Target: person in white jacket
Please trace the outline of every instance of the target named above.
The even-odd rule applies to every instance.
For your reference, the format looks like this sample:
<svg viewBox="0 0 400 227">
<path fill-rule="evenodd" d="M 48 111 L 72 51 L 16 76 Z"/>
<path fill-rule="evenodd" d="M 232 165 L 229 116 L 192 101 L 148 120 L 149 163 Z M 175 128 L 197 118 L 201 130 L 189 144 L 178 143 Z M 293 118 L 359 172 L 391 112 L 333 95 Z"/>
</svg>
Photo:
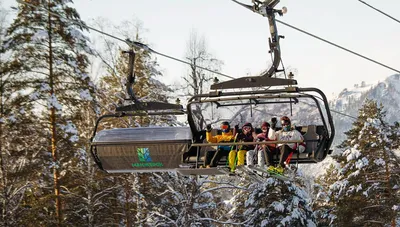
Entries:
<svg viewBox="0 0 400 227">
<path fill-rule="evenodd" d="M 282 130 L 276 132 L 276 136 L 278 141 L 280 141 L 304 140 L 304 139 L 301 133 L 291 126 L 291 121 L 287 116 L 283 116 L 280 120 L 281 120 Z M 284 172 L 285 165 L 285 161 L 287 160 L 291 153 L 293 153 L 297 151 L 301 153 L 305 151 L 305 146 L 304 142 L 300 143 L 296 143 L 278 144 L 277 146 L 281 153 L 279 166 L 276 169 L 277 172 L 282 173 Z"/>
</svg>

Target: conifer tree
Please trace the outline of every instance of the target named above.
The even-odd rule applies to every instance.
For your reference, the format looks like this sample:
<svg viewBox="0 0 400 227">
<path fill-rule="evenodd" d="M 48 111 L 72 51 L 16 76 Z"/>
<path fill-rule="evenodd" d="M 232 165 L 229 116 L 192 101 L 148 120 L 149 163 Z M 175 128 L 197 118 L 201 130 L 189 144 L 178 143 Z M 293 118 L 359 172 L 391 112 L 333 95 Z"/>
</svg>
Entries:
<svg viewBox="0 0 400 227">
<path fill-rule="evenodd" d="M 232 224 L 247 226 L 316 226 L 314 216 L 310 204 L 310 199 L 305 190 L 297 186 L 296 183 L 288 181 L 286 182 L 270 177 L 268 177 L 263 184 L 243 181 L 240 185 L 249 188 L 244 193 L 241 189 L 234 193 L 234 198 L 231 198 L 232 208 L 229 212 L 231 218 Z"/>
<path fill-rule="evenodd" d="M 23 87 L 14 81 L 16 76 L 13 71 L 4 63 L 10 54 L 4 50 L 4 45 L 1 45 L 0 52 L 0 202 L 1 206 L 0 226 L 22 226 L 27 215 L 25 204 L 25 194 L 29 192 L 35 184 L 37 172 L 32 170 L 38 168 L 37 157 L 43 157 L 38 154 L 41 148 L 40 143 L 40 139 L 37 135 L 40 130 L 32 117 L 32 105 L 27 98 L 23 96 Z M 0 3 L 0 43 L 3 43 L 4 37 L 6 33 L 6 21 L 7 11 L 2 8 Z"/>
<path fill-rule="evenodd" d="M 79 15 L 75 9 L 71 7 L 72 0 L 50 0 L 48 1 L 29 1 L 29 3 L 40 7 L 34 7 L 23 4 L 19 5 L 17 16 L 8 29 L 3 49 L 11 55 L 6 65 L 14 75 L 19 75 L 13 81 L 24 87 L 26 95 L 34 102 L 37 115 L 36 122 L 42 126 L 41 138 L 47 138 L 46 146 L 51 158 L 43 161 L 42 180 L 48 184 L 53 185 L 53 192 L 47 191 L 46 187 L 36 188 L 43 194 L 41 207 L 46 207 L 44 216 L 48 216 L 44 223 L 53 223 L 59 226 L 63 224 L 64 220 L 62 210 L 68 206 L 61 201 L 62 194 L 61 190 L 62 184 L 69 182 L 62 179 L 65 174 L 62 169 L 69 165 L 69 157 L 73 155 L 74 144 L 78 139 L 78 133 L 73 122 L 83 103 L 91 100 L 93 91 L 86 69 L 89 64 L 87 54 L 92 52 L 88 46 L 88 40 L 82 32 L 84 28 L 70 20 L 80 21 Z M 46 178 L 52 169 L 52 180 Z M 55 208 L 51 204 L 50 199 L 54 199 Z M 52 13 L 60 14 L 61 18 Z"/>
<path fill-rule="evenodd" d="M 331 225 L 336 218 L 336 215 L 333 214 L 332 211 L 335 207 L 335 200 L 331 200 L 329 197 L 329 187 L 338 180 L 338 173 L 339 169 L 335 165 L 331 164 L 327 169 L 325 174 L 317 178 L 313 186 L 312 191 L 314 195 L 312 206 L 313 206 L 314 213 L 316 217 L 317 223 L 321 226 L 327 226 Z"/>
<path fill-rule="evenodd" d="M 29 104 L 25 103 L 26 99 L 19 96 L 17 92 L 13 93 L 6 91 L 9 87 L 9 83 L 3 83 L 0 94 L 0 107 L 1 111 L 0 116 L 0 188 L 1 217 L 0 220 L 1 226 L 18 226 L 23 225 L 25 219 L 27 221 L 28 209 L 24 205 L 27 201 L 24 197 L 39 183 L 36 181 L 38 173 L 37 170 L 41 168 L 38 160 L 44 156 L 39 153 L 42 149 L 41 139 L 38 135 L 41 129 L 36 124 L 32 117 L 32 111 Z"/>
<path fill-rule="evenodd" d="M 335 205 L 334 213 L 337 217 L 334 221 L 334 225 L 341 226 L 345 225 L 360 226 L 385 225 L 395 226 L 395 220 L 399 218 L 399 188 L 400 178 L 398 174 L 400 167 L 393 152 L 394 149 L 398 149 L 398 144 L 394 138 L 398 132 L 396 126 L 391 126 L 383 120 L 385 115 L 382 105 L 378 106 L 377 101 L 367 100 L 360 110 L 358 118 L 353 124 L 353 128 L 346 133 L 347 138 L 339 147 L 346 148 L 345 152 L 337 158 L 340 165 L 340 169 L 338 173 L 338 180 L 330 186 L 330 198 Z"/>
<path fill-rule="evenodd" d="M 228 193 L 233 189 L 241 188 L 228 181 L 215 181 L 205 178 L 198 178 L 194 176 L 185 176 L 175 173 L 168 172 L 166 173 L 155 173 L 149 176 L 147 187 L 141 190 L 153 196 L 144 196 L 144 202 L 142 206 L 146 212 L 145 218 L 147 224 L 153 225 L 170 226 L 216 226 L 229 222 L 227 217 L 218 216 L 223 212 L 219 211 L 224 208 L 222 199 L 214 195 Z"/>
</svg>

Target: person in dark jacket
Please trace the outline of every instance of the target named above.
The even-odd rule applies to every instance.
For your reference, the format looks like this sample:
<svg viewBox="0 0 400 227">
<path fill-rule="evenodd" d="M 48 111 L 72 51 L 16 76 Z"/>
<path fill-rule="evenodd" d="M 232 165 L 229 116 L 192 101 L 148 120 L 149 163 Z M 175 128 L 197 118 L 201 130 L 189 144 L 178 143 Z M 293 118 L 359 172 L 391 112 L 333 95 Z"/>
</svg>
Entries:
<svg viewBox="0 0 400 227">
<path fill-rule="evenodd" d="M 249 150 L 253 150 L 254 149 L 254 145 L 242 145 L 237 148 L 233 147 L 229 154 L 228 161 L 229 159 L 229 166 L 232 172 L 234 172 L 235 168 L 235 164 L 236 158 L 237 156 L 237 166 L 239 166 L 244 165 L 246 152 Z M 252 123 L 245 123 L 242 128 L 242 130 L 239 134 L 239 127 L 237 124 L 234 131 L 233 135 L 235 136 L 235 141 L 238 142 L 253 142 L 254 140 L 254 135 L 253 137 L 254 130 L 251 124 Z"/>
</svg>

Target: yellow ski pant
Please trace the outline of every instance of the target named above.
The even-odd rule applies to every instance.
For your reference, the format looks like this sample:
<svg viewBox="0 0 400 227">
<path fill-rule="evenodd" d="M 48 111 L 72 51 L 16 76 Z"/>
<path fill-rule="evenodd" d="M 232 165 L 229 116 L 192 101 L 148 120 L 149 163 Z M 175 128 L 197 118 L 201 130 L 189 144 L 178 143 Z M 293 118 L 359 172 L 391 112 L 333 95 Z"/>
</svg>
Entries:
<svg viewBox="0 0 400 227">
<path fill-rule="evenodd" d="M 245 150 L 239 150 L 237 153 L 236 150 L 231 150 L 229 154 L 228 161 L 229 159 L 229 166 L 231 170 L 233 170 L 235 166 L 235 163 L 236 156 L 237 154 L 238 158 L 237 166 L 244 165 L 245 161 L 245 156 L 247 151 Z"/>
</svg>

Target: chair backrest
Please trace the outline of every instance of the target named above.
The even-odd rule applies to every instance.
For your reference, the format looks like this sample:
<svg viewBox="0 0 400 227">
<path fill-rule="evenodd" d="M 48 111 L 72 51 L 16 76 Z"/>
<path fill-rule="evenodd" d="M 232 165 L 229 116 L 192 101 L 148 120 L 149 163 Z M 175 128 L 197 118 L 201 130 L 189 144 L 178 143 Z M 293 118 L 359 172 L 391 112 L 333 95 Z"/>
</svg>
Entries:
<svg viewBox="0 0 400 227">
<path fill-rule="evenodd" d="M 214 128 L 213 130 L 212 128 L 211 135 L 213 136 L 217 135 L 221 135 L 222 134 L 222 130 L 220 129 L 218 129 Z M 233 132 L 233 130 L 231 127 L 230 132 Z"/>
<path fill-rule="evenodd" d="M 306 152 L 308 153 L 312 153 L 316 151 L 318 146 L 318 142 L 320 137 L 317 133 L 316 130 L 317 129 L 316 125 L 310 125 L 307 127 L 307 131 L 303 136 L 305 141 L 306 147 Z"/>
<path fill-rule="evenodd" d="M 215 128 L 211 130 L 211 135 L 213 136 L 222 134 L 222 131 L 218 129 L 215 129 Z"/>
</svg>

